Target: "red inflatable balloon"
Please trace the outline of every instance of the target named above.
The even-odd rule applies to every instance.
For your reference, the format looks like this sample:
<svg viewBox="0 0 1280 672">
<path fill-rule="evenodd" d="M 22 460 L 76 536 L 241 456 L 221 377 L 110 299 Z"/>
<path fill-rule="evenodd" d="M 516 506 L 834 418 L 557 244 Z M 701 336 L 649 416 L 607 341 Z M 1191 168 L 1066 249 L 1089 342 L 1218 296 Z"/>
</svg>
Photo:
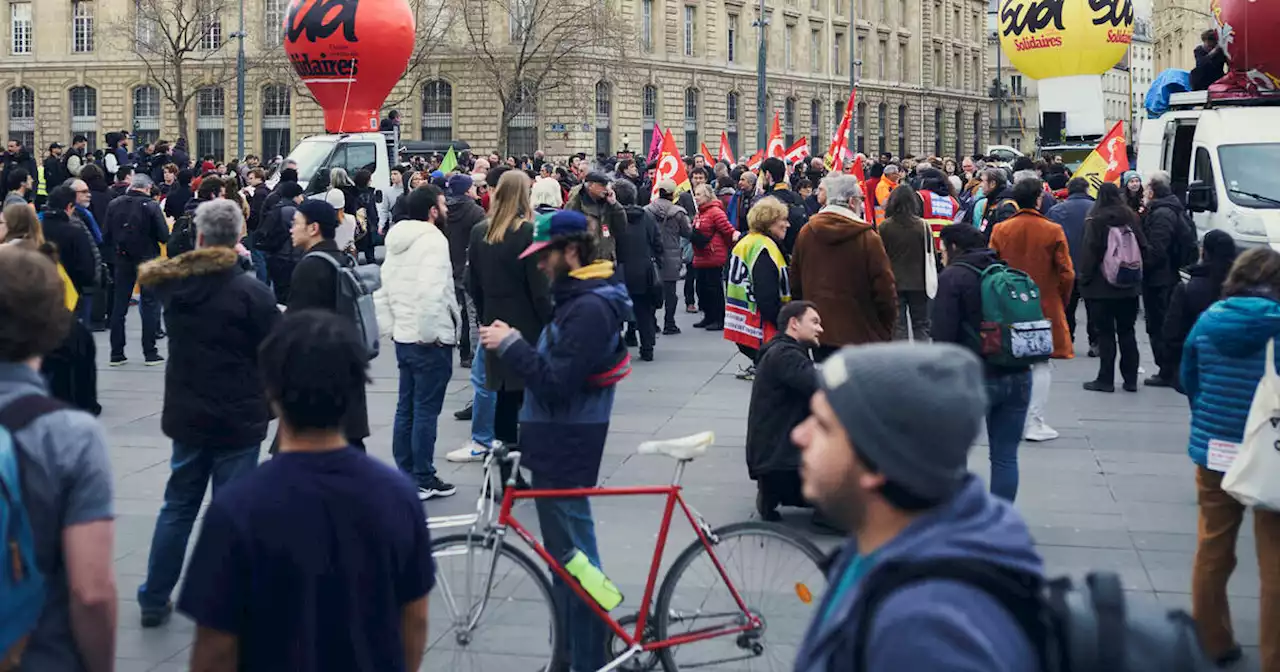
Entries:
<svg viewBox="0 0 1280 672">
<path fill-rule="evenodd" d="M 1280 32 L 1280 4 L 1270 0 L 1211 0 L 1210 8 L 1219 26 L 1221 39 L 1230 58 L 1230 70 L 1246 72 L 1261 90 L 1280 90 L 1280 41 L 1276 37 Z"/>
<path fill-rule="evenodd" d="M 329 133 L 377 131 L 379 126 L 379 109 L 391 90 L 403 74 L 414 47 L 415 27 L 412 12 L 406 0 L 291 0 L 285 27 L 285 50 L 295 70 L 324 110 L 325 126 Z"/>
</svg>

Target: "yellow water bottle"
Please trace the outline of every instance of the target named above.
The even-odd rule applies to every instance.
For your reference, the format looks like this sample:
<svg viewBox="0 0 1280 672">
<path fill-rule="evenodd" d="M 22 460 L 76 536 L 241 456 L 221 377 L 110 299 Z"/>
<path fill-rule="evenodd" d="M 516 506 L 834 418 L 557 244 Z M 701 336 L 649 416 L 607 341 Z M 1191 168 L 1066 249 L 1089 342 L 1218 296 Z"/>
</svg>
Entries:
<svg viewBox="0 0 1280 672">
<path fill-rule="evenodd" d="M 563 558 L 563 565 L 567 572 L 576 579 L 587 593 L 606 611 L 610 611 L 617 607 L 623 601 L 624 597 L 618 589 L 599 568 L 595 566 L 581 550 L 574 548 Z"/>
</svg>

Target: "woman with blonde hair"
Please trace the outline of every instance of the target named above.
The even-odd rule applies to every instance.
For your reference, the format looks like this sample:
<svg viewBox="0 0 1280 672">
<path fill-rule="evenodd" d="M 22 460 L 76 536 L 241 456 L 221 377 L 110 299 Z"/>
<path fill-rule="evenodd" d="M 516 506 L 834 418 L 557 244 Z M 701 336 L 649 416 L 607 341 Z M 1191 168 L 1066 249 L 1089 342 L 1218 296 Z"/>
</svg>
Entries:
<svg viewBox="0 0 1280 672">
<path fill-rule="evenodd" d="M 473 229 L 468 252 L 468 284 L 481 326 L 500 320 L 515 328 L 528 343 L 535 343 L 552 315 L 548 279 L 538 267 L 536 257 L 519 258 L 521 254 L 533 241 L 533 211 L 530 198 L 531 183 L 527 174 L 519 171 L 507 171 L 492 192 L 488 219 Z M 473 366 L 484 366 L 484 387 L 497 395 L 493 415 L 493 437 L 507 445 L 518 445 L 518 414 L 523 401 L 524 384 L 521 378 L 503 364 L 493 351 L 485 350 Z M 482 409 L 476 408 L 472 412 L 479 415 Z"/>
<path fill-rule="evenodd" d="M 46 244 L 40 220 L 34 211 L 27 205 L 12 204 L 0 210 L 0 243 L 6 244 L 24 242 L 30 245 L 31 249 L 38 251 L 43 251 Z"/>
<path fill-rule="evenodd" d="M 784 304 L 791 300 L 786 259 L 778 245 L 784 238 L 789 227 L 788 208 L 779 198 L 761 198 L 748 212 L 749 233 L 733 246 L 729 259 L 730 269 L 726 297 L 726 311 L 741 319 L 725 320 L 725 338 L 736 343 L 740 351 L 755 362 L 762 347 L 770 341 L 779 329 L 778 314 Z M 740 378 L 748 379 L 755 367 L 751 367 Z"/>
</svg>

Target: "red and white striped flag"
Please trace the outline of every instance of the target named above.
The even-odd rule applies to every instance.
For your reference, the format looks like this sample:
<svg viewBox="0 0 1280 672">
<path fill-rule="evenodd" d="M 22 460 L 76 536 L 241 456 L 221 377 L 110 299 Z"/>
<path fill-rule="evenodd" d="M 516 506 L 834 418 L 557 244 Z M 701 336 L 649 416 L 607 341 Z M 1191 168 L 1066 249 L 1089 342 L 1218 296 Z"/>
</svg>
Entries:
<svg viewBox="0 0 1280 672">
<path fill-rule="evenodd" d="M 725 161 L 732 166 L 735 162 L 728 140 L 726 131 L 722 131 L 720 143 L 718 159 L 721 161 Z"/>
<path fill-rule="evenodd" d="M 845 161 L 852 159 L 848 146 L 848 139 L 856 92 L 855 88 L 851 93 L 842 117 L 825 156 L 826 169 L 831 172 L 842 172 Z"/>
<path fill-rule="evenodd" d="M 763 150 L 758 150 L 747 162 L 748 169 L 752 171 L 758 171 L 765 157 Z"/>
<path fill-rule="evenodd" d="M 808 137 L 803 137 L 786 150 L 784 157 L 785 161 L 790 164 L 800 161 L 809 156 Z"/>
</svg>

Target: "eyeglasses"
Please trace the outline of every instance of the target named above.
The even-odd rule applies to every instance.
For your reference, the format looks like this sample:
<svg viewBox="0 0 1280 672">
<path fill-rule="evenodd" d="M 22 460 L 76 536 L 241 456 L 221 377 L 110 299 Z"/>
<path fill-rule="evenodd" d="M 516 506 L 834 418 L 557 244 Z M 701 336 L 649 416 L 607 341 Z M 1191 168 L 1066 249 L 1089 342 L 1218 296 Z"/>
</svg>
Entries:
<svg viewBox="0 0 1280 672">
<path fill-rule="evenodd" d="M 87 194 L 91 192 L 86 188 L 87 189 L 80 189 L 74 190 L 76 194 Z"/>
</svg>

